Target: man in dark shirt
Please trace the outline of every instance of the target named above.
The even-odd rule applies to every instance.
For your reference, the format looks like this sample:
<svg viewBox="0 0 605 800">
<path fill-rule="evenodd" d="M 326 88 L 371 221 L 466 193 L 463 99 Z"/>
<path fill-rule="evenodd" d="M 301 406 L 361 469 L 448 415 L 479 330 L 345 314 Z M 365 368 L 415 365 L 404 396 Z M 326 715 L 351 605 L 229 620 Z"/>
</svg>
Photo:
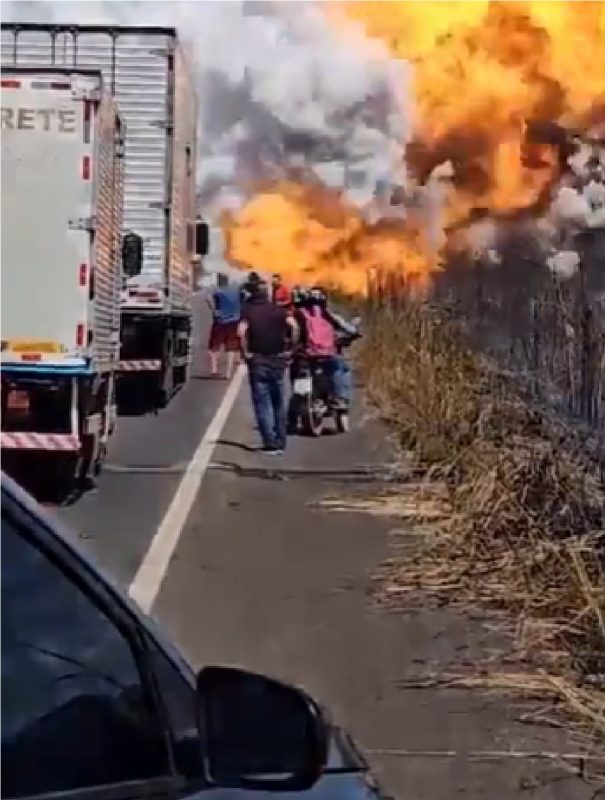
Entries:
<svg viewBox="0 0 605 800">
<path fill-rule="evenodd" d="M 238 331 L 242 355 L 248 366 L 249 378 L 253 407 L 265 451 L 271 454 L 283 453 L 286 443 L 286 415 L 284 391 L 284 377 L 289 354 L 298 337 L 298 325 L 288 310 L 269 302 L 267 283 L 261 281 L 254 289 L 250 298 L 243 306 Z"/>
</svg>

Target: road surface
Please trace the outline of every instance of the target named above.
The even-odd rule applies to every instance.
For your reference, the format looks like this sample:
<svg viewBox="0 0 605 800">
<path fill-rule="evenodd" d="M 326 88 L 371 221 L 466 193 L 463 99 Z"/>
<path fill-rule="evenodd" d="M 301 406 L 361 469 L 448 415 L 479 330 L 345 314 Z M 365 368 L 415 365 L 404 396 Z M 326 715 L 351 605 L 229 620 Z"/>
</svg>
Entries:
<svg viewBox="0 0 605 800">
<path fill-rule="evenodd" d="M 497 698 L 443 691 L 403 691 L 397 686 L 408 674 L 457 656 L 474 657 L 490 644 L 486 632 L 466 619 L 441 611 L 425 611 L 410 618 L 378 611 L 367 597 L 369 576 L 389 554 L 389 531 L 396 523 L 349 513 L 329 513 L 318 505 L 327 494 L 346 495 L 373 487 L 358 484 L 357 469 L 384 465 L 390 457 L 383 434 L 357 401 L 351 433 L 317 440 L 292 439 L 285 457 L 272 458 L 253 450 L 258 445 L 242 374 L 232 383 L 204 379 L 200 353 L 209 323 L 200 297 L 196 304 L 196 362 L 189 385 L 158 415 L 121 418 L 99 486 L 68 505 L 56 509 L 102 566 L 163 623 L 194 665 L 232 662 L 301 683 L 330 707 L 337 721 L 349 729 L 361 745 L 385 788 L 400 800 L 521 800 L 583 800 L 591 794 L 582 784 L 542 764 L 521 760 L 471 763 L 467 754 L 472 751 L 555 749 L 562 746 L 548 731 L 539 738 L 514 724 L 515 709 Z M 404 754 L 417 751 L 459 751 L 459 757 Z"/>
</svg>

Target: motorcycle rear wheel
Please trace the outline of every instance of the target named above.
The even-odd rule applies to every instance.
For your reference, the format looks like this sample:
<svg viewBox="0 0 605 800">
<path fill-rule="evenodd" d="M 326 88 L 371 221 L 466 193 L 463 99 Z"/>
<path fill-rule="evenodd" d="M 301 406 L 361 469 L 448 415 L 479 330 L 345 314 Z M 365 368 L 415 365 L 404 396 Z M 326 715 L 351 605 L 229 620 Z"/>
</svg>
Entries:
<svg viewBox="0 0 605 800">
<path fill-rule="evenodd" d="M 324 426 L 324 416 L 323 412 L 317 411 L 313 406 L 311 398 L 309 398 L 304 404 L 301 414 L 302 421 L 305 434 L 309 436 L 318 437 L 322 435 Z"/>
</svg>

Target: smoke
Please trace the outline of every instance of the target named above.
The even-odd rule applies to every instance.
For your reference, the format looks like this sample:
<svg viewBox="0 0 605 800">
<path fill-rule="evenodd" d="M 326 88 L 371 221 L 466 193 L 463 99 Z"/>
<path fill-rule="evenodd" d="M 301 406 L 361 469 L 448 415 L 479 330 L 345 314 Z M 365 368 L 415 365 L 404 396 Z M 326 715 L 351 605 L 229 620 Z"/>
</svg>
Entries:
<svg viewBox="0 0 605 800">
<path fill-rule="evenodd" d="M 578 271 L 580 264 L 580 258 L 577 252 L 573 251 L 559 251 L 547 258 L 547 264 L 553 275 L 563 280 L 567 280 L 573 277 Z"/>
<path fill-rule="evenodd" d="M 200 203 L 211 218 L 224 209 L 236 210 L 264 184 L 284 178 L 300 176 L 342 190 L 371 225 L 385 219 L 421 221 L 435 250 L 444 245 L 444 209 L 448 201 L 453 180 L 460 180 L 449 161 L 423 172 L 427 182 L 421 186 L 407 175 L 405 165 L 406 149 L 412 137 L 413 112 L 410 65 L 391 56 L 384 42 L 369 39 L 360 27 L 343 21 L 336 27 L 326 18 L 325 3 L 315 2 L 121 2 L 3 2 L 3 20 L 14 21 L 175 26 L 188 51 L 200 100 L 198 191 Z M 551 204 L 535 223 L 535 238 L 541 243 L 545 262 L 560 277 L 569 277 L 577 269 L 572 238 L 583 229 L 605 229 L 605 147 L 602 133 L 572 140 L 561 128 L 551 146 L 569 147 L 565 176 L 553 190 Z M 497 263 L 501 223 L 492 220 L 471 223 L 467 234 L 468 248 Z"/>
<path fill-rule="evenodd" d="M 199 156 L 199 200 L 209 209 L 236 208 L 264 181 L 288 177 L 292 169 L 303 167 L 328 185 L 345 190 L 349 200 L 363 209 L 385 185 L 405 184 L 404 154 L 410 131 L 409 76 L 407 65 L 390 57 L 382 43 L 368 39 L 360 28 L 352 24 L 336 33 L 319 3 L 227 2 L 4 2 L 3 20 L 36 22 L 167 25 L 176 27 L 190 55 L 201 102 Z"/>
<path fill-rule="evenodd" d="M 585 138 L 576 137 L 574 150 L 567 160 L 568 171 L 554 195 L 553 200 L 547 214 L 542 222 L 547 241 L 555 251 L 545 260 L 553 275 L 564 281 L 574 276 L 580 268 L 581 260 L 579 253 L 573 247 L 575 238 L 584 231 L 600 231 L 605 243 L 605 139 L 594 138 L 588 134 Z"/>
</svg>

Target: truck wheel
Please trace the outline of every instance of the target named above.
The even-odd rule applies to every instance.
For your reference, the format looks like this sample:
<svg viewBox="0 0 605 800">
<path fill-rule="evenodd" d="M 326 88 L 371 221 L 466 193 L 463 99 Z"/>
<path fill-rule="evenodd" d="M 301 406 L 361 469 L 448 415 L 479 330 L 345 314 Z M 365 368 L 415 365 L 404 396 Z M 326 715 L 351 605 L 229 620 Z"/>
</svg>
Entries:
<svg viewBox="0 0 605 800">
<path fill-rule="evenodd" d="M 170 336 L 166 344 L 163 362 L 163 369 L 159 377 L 160 384 L 158 392 L 158 400 L 157 402 L 158 408 L 166 408 L 174 391 L 174 367 L 172 366 L 173 358 L 173 340 Z"/>
<path fill-rule="evenodd" d="M 95 435 L 87 434 L 81 438 L 82 444 L 77 463 L 75 474 L 75 481 L 83 485 L 94 467 L 97 456 L 95 455 L 96 445 L 96 439 Z"/>
<path fill-rule="evenodd" d="M 107 433 L 110 438 L 115 432 L 117 417 L 117 384 L 115 380 L 111 382 L 110 387 L 109 395 L 107 403 L 106 411 L 109 421 Z"/>
<path fill-rule="evenodd" d="M 99 447 L 96 459 L 95 459 L 93 467 L 93 473 L 95 477 L 99 476 L 102 470 L 103 462 L 105 461 L 107 454 L 107 448 L 105 444 L 100 444 Z"/>
<path fill-rule="evenodd" d="M 183 386 L 186 384 L 188 377 L 188 365 L 183 365 L 174 368 L 174 384 L 175 388 Z"/>
<path fill-rule="evenodd" d="M 158 397 L 157 404 L 158 408 L 166 408 L 174 391 L 173 370 L 170 366 L 166 366 L 160 375 L 159 380 Z"/>
</svg>

